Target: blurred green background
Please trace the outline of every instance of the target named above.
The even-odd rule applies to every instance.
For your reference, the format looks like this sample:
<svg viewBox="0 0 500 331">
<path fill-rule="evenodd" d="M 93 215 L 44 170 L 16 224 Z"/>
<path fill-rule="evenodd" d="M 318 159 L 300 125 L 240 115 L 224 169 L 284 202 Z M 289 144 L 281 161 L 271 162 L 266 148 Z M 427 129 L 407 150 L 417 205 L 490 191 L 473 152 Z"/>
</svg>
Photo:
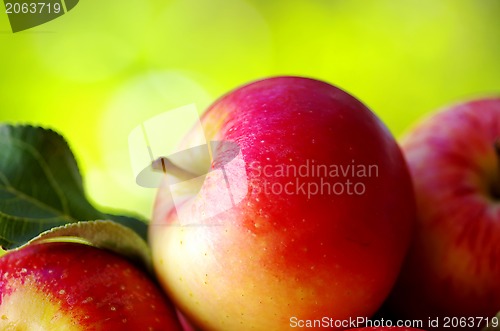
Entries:
<svg viewBox="0 0 500 331">
<path fill-rule="evenodd" d="M 133 211 L 149 217 L 155 190 L 137 187 L 130 167 L 127 140 L 130 130 L 149 117 L 179 106 L 196 103 L 200 111 L 221 94 L 248 81 L 272 75 L 303 75 L 325 80 L 354 94 L 378 114 L 397 137 L 422 116 L 448 104 L 474 97 L 500 93 L 500 1 L 496 0 L 376 0 L 311 0 L 307 1 L 231 0 L 82 0 L 71 12 L 49 23 L 24 32 L 13 34 L 4 10 L 0 15 L 0 122 L 27 123 L 55 129 L 66 137 L 80 164 L 89 196 L 100 206 Z"/>
</svg>

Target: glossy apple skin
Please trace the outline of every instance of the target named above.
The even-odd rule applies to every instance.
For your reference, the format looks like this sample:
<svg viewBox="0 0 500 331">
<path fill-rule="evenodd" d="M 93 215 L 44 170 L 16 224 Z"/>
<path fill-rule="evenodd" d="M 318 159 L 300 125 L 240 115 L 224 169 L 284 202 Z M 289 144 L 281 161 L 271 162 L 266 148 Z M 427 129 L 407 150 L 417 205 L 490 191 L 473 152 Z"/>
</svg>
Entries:
<svg viewBox="0 0 500 331">
<path fill-rule="evenodd" d="M 433 316 L 482 317 L 493 317 L 500 308 L 500 202 L 498 194 L 500 186 L 500 159 L 495 148 L 495 143 L 500 137 L 500 98 L 490 98 L 463 103 L 444 110 L 425 120 L 413 129 L 401 142 L 414 180 L 418 212 L 415 241 L 413 245 L 394 296 L 393 310 L 408 318 L 416 318 Z"/>
<path fill-rule="evenodd" d="M 0 330 L 101 330 L 105 331 L 122 330 L 153 330 L 157 331 L 182 330 L 175 315 L 175 311 L 158 286 L 155 285 L 145 272 L 127 260 L 113 253 L 86 245 L 74 243 L 46 243 L 31 245 L 3 256 L 0 260 Z"/>
<path fill-rule="evenodd" d="M 174 208 L 167 176 L 158 192 L 150 233 L 155 268 L 161 283 L 179 308 L 196 324 L 204 330 L 288 330 L 292 315 L 304 320 L 328 316 L 339 318 L 370 315 L 376 311 L 391 289 L 398 273 L 410 239 L 415 210 L 411 180 L 400 150 L 391 134 L 369 109 L 352 96 L 326 83 L 311 79 L 292 77 L 278 77 L 255 82 L 232 91 L 214 103 L 203 115 L 202 120 L 207 140 L 232 141 L 240 147 L 245 163 L 244 174 L 240 182 L 232 182 L 231 187 L 248 185 L 248 194 L 236 206 L 194 226 L 179 226 L 178 211 Z M 302 165 L 312 159 L 318 164 L 349 164 L 354 160 L 359 164 L 377 164 L 379 169 L 378 177 L 363 178 L 367 189 L 365 195 L 316 195 L 309 198 L 303 194 L 267 194 L 263 188 L 267 184 L 285 185 L 290 179 L 277 176 L 265 176 L 256 169 L 258 165 Z M 214 181 L 209 172 L 203 186 L 215 193 L 206 197 L 207 209 L 218 204 L 217 190 L 227 184 Z M 222 163 L 228 164 L 227 155 L 214 150 L 213 168 Z M 241 169 L 229 164 L 225 171 L 241 175 Z M 184 139 L 191 143 L 201 139 L 193 132 Z M 179 166 L 192 169 L 197 160 L 193 159 Z M 306 182 L 319 182 L 318 178 L 307 177 Z"/>
</svg>

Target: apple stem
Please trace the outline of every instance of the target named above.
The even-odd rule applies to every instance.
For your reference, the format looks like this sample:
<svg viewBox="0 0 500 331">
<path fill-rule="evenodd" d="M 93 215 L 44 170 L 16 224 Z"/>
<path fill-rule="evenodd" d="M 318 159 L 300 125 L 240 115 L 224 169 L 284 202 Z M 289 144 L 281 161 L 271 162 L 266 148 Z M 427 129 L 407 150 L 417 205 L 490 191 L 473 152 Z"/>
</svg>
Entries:
<svg viewBox="0 0 500 331">
<path fill-rule="evenodd" d="M 172 161 L 165 157 L 161 157 L 152 162 L 152 167 L 153 169 L 162 171 L 164 174 L 168 174 L 173 176 L 182 181 L 185 181 L 197 177 L 197 175 L 191 172 L 176 165 Z"/>
</svg>

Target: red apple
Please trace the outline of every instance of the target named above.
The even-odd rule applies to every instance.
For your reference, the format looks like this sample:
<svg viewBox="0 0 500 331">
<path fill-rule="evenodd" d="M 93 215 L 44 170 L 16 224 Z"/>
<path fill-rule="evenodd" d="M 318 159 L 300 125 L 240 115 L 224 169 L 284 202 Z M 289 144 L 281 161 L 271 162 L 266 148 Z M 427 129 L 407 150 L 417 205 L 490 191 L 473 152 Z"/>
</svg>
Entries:
<svg viewBox="0 0 500 331">
<path fill-rule="evenodd" d="M 490 98 L 457 105 L 440 112 L 425 120 L 403 139 L 402 144 L 415 184 L 418 214 L 416 237 L 394 297 L 395 309 L 408 318 L 440 317 L 442 326 L 446 317 L 477 318 L 493 317 L 500 308 L 500 98 Z M 479 329 L 476 319 L 475 329 Z"/>
<path fill-rule="evenodd" d="M 174 309 L 159 288 L 149 279 L 147 274 L 129 261 L 113 253 L 82 244 L 72 243 L 45 243 L 30 245 L 17 251 L 6 254 L 0 258 L 0 330 L 101 330 L 105 331 L 122 330 L 182 330 L 178 323 Z"/>
<path fill-rule="evenodd" d="M 409 242 L 414 215 L 414 198 L 410 177 L 401 152 L 392 135 L 369 109 L 356 99 L 338 88 L 317 80 L 294 77 L 278 77 L 255 82 L 232 91 L 214 103 L 201 118 L 205 136 L 193 131 L 184 140 L 184 146 L 193 146 L 204 141 L 223 141 L 212 149 L 211 171 L 204 175 L 210 165 L 205 154 L 194 148 L 177 157 L 177 166 L 201 177 L 182 183 L 167 175 L 158 193 L 150 233 L 154 264 L 161 283 L 187 317 L 204 330 L 289 330 L 292 319 L 316 319 L 327 315 L 337 319 L 372 315 L 387 296 L 397 276 Z"/>
</svg>

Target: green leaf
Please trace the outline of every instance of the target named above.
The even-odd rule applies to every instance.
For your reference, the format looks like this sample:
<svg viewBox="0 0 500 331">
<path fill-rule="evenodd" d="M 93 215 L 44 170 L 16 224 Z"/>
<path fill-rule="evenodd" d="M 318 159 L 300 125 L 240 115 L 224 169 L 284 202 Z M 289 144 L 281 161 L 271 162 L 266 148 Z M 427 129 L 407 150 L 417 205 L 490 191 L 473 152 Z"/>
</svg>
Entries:
<svg viewBox="0 0 500 331">
<path fill-rule="evenodd" d="M 76 222 L 101 219 L 111 219 L 132 229 L 145 239 L 147 234 L 147 223 L 132 217 L 109 215 L 101 212 L 94 208 L 86 198 L 83 187 L 82 180 L 76 161 L 65 140 L 58 134 L 51 130 L 29 126 L 22 126 L 0 125 L 0 245 L 7 249 L 18 247 L 24 244 L 41 233 L 56 227 Z"/>
<path fill-rule="evenodd" d="M 150 272 L 152 272 L 152 261 L 149 247 L 144 239 L 139 236 L 136 232 L 127 227 L 113 221 L 105 220 L 98 220 L 96 221 L 88 221 L 68 224 L 63 226 L 54 228 L 43 233 L 29 241 L 28 243 L 17 249 L 22 249 L 24 246 L 42 242 L 57 241 L 57 242 L 66 241 L 78 242 L 113 251 L 137 262 L 143 263 Z"/>
</svg>

